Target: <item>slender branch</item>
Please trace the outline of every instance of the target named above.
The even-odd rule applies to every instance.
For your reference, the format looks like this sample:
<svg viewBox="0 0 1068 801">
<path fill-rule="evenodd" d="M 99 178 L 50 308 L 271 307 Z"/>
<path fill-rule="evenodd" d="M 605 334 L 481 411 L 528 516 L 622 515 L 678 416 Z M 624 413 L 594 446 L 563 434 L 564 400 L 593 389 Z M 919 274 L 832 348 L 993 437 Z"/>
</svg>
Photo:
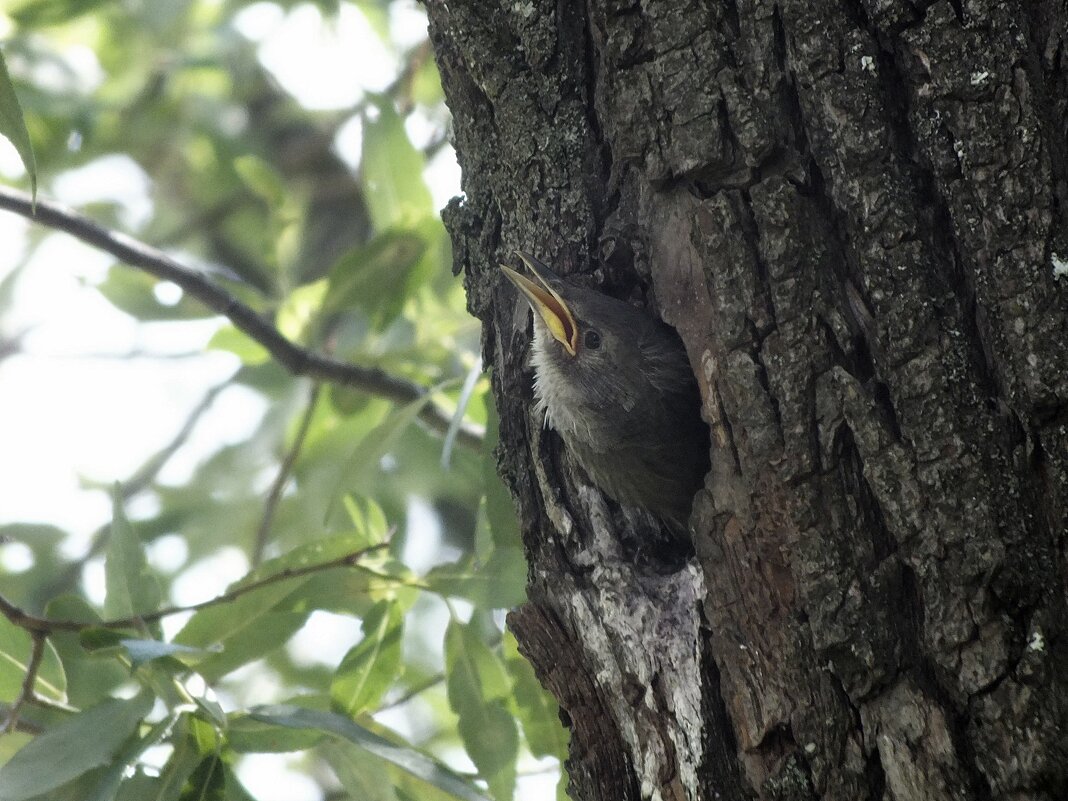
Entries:
<svg viewBox="0 0 1068 801">
<path fill-rule="evenodd" d="M 29 195 L 7 187 L 0 187 L 0 207 L 52 228 L 64 231 L 103 251 L 162 280 L 171 281 L 212 310 L 226 317 L 239 329 L 258 342 L 290 373 L 348 387 L 399 403 L 410 403 L 425 398 L 428 390 L 419 384 L 375 368 L 362 367 L 330 358 L 301 347 L 284 336 L 267 320 L 203 274 L 182 264 L 169 255 L 125 234 L 108 229 L 85 216 L 60 204 L 37 197 L 35 205 Z M 452 415 L 430 402 L 419 413 L 420 419 L 433 430 L 443 433 L 448 430 Z M 481 444 L 483 433 L 480 426 L 465 423 L 458 438 L 466 446 L 477 448 Z"/>
<path fill-rule="evenodd" d="M 3 729 L 4 733 L 8 733 L 14 730 L 17 725 L 22 707 L 27 702 L 35 698 L 34 687 L 43 656 L 45 644 L 45 633 L 37 631 L 32 633 L 32 648 L 30 657 L 19 695 L 11 706 L 8 717 Z"/>
<path fill-rule="evenodd" d="M 360 567 L 359 560 L 368 554 L 389 547 L 388 540 L 324 562 L 293 568 L 287 568 L 264 578 L 237 587 L 213 598 L 192 605 L 168 607 L 145 614 L 96 622 L 42 618 L 26 612 L 0 595 L 0 613 L 13 624 L 30 632 L 36 637 L 42 638 L 58 631 L 81 631 L 94 628 L 117 629 L 135 628 L 176 614 L 198 611 L 205 608 L 229 603 L 245 595 L 272 584 L 339 567 Z"/>
<path fill-rule="evenodd" d="M 11 730 L 16 732 L 28 734 L 35 736 L 43 733 L 44 729 L 37 724 L 20 717 L 15 723 Z M 4 704 L 0 704 L 0 712 L 6 709 L 10 715 L 11 706 Z M 0 729 L 0 734 L 8 732 L 7 728 Z M 6 718 L 0 718 L 4 720 L 6 725 Z"/>
<path fill-rule="evenodd" d="M 266 501 L 262 518 L 258 527 L 251 557 L 251 564 L 255 567 L 259 565 L 263 557 L 274 516 L 283 491 L 288 482 L 295 463 L 311 425 L 321 392 L 321 385 L 315 384 L 310 392 L 305 411 L 293 443 L 286 454 L 272 485 Z"/>
</svg>

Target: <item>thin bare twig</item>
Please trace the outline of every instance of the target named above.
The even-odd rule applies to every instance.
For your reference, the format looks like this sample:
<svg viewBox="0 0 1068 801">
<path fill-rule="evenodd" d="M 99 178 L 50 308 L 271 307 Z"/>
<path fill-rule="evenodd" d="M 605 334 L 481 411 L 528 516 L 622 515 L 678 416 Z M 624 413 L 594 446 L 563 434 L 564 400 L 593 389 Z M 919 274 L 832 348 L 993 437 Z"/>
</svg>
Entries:
<svg viewBox="0 0 1068 801">
<path fill-rule="evenodd" d="M 45 634 L 41 632 L 32 632 L 32 648 L 30 657 L 19 695 L 11 706 L 7 720 L 4 725 L 3 732 L 8 733 L 15 730 L 23 705 L 35 697 L 34 686 L 43 656 L 45 644 Z"/>
<path fill-rule="evenodd" d="M 300 425 L 293 442 L 280 466 L 265 503 L 264 512 L 258 527 L 251 557 L 252 567 L 258 566 L 262 560 L 277 507 L 308 432 L 310 428 L 321 392 L 321 385 L 317 384 L 312 387 Z"/>
<path fill-rule="evenodd" d="M 125 234 L 108 229 L 85 216 L 60 204 L 38 197 L 35 204 L 28 194 L 0 186 L 0 207 L 52 228 L 64 231 L 103 251 L 162 280 L 171 281 L 212 310 L 226 317 L 239 329 L 262 345 L 278 362 L 292 374 L 345 386 L 399 403 L 411 403 L 426 398 L 428 391 L 425 387 L 377 368 L 362 367 L 337 360 L 302 348 L 287 338 L 267 320 L 202 273 L 182 264 L 169 255 Z M 452 415 L 429 402 L 419 413 L 420 419 L 433 430 L 444 434 L 448 429 Z M 484 431 L 478 425 L 464 424 L 457 439 L 468 447 L 479 448 Z"/>
<path fill-rule="evenodd" d="M 58 631 L 81 631 L 93 628 L 116 629 L 137 628 L 176 614 L 198 611 L 202 609 L 231 602 L 245 595 L 272 584 L 339 567 L 360 567 L 359 560 L 368 554 L 389 547 L 388 537 L 386 542 L 379 543 L 324 562 L 293 568 L 287 568 L 264 578 L 235 588 L 213 598 L 187 606 L 173 606 L 140 615 L 95 622 L 42 618 L 26 612 L 0 595 L 0 613 L 13 624 L 30 632 L 35 637 L 44 637 Z"/>
</svg>

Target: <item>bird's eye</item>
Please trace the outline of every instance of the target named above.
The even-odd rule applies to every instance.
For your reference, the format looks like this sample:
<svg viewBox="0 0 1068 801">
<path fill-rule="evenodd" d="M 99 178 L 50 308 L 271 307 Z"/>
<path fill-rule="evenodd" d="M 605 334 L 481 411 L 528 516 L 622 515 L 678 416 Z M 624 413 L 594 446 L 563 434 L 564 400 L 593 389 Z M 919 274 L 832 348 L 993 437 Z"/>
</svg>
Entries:
<svg viewBox="0 0 1068 801">
<path fill-rule="evenodd" d="M 596 349 L 600 347 L 602 341 L 599 332 L 593 329 L 590 329 L 585 332 L 583 341 L 586 348 L 591 349 Z"/>
</svg>

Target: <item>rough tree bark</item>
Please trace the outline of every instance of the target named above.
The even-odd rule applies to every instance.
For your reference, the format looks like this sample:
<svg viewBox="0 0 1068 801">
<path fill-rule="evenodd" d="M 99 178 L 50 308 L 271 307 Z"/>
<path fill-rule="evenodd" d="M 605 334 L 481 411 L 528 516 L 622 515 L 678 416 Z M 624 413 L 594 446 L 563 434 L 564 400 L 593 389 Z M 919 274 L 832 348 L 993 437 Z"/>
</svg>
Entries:
<svg viewBox="0 0 1068 801">
<path fill-rule="evenodd" d="M 513 630 L 571 725 L 570 793 L 580 801 L 641 799 L 889 799 L 915 801 L 1068 799 L 1068 525 L 1068 14 L 1062 0 L 721 0 L 428 0 L 432 36 L 451 108 L 466 193 L 446 214 L 473 311 L 484 323 L 484 346 L 501 418 L 500 470 L 516 496 L 530 565 L 529 604 L 511 615 Z M 696 559 L 678 569 L 635 557 L 625 530 L 633 524 L 592 489 L 531 409 L 527 314 L 495 267 L 519 246 L 588 284 L 647 305 L 681 332 L 702 387 L 705 416 L 713 432 L 713 467 L 694 509 Z"/>
</svg>

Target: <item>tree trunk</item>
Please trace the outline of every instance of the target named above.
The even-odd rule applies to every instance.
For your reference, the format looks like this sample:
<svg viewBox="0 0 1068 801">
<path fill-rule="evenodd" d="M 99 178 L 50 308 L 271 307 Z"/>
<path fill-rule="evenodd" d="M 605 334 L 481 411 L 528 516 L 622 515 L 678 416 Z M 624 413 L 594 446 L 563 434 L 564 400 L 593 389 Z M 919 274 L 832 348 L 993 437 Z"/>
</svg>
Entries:
<svg viewBox="0 0 1068 801">
<path fill-rule="evenodd" d="M 500 470 L 516 496 L 530 565 L 529 603 L 509 618 L 524 651 L 560 703 L 571 731 L 570 792 L 579 801 L 758 799 L 920 800 L 1068 799 L 1068 224 L 1068 14 L 1062 1 L 785 0 L 781 3 L 683 0 L 428 0 L 432 36 L 451 108 L 467 198 L 450 205 L 446 217 L 474 313 L 480 318 L 501 421 Z M 646 305 L 681 332 L 698 377 L 713 441 L 712 468 L 691 517 L 697 557 L 671 570 L 627 547 L 629 519 L 594 490 L 532 409 L 528 311 L 497 273 L 514 248 L 529 250 L 576 280 Z"/>
</svg>

